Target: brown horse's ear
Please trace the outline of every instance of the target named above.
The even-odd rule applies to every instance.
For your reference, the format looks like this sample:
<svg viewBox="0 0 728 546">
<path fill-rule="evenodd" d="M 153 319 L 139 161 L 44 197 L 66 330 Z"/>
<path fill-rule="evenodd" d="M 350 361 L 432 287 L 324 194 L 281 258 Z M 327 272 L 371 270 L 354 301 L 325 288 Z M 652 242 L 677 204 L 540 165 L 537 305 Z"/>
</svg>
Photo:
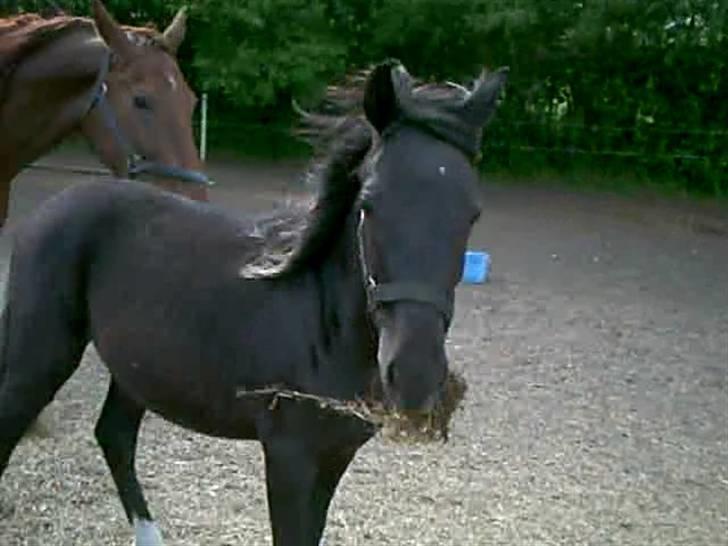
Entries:
<svg viewBox="0 0 728 546">
<path fill-rule="evenodd" d="M 47 3 L 48 5 L 46 10 L 41 10 L 41 16 L 49 18 L 54 17 L 58 17 L 66 15 L 65 11 L 53 0 L 48 0 Z"/>
<path fill-rule="evenodd" d="M 163 33 L 163 41 L 166 48 L 170 53 L 175 54 L 183 41 L 186 33 L 186 21 L 187 17 L 186 12 L 186 7 L 182 6 L 177 13 L 171 23 Z"/>
<path fill-rule="evenodd" d="M 467 119 L 472 125 L 482 127 L 488 123 L 496 112 L 497 104 L 497 100 L 503 87 L 508 79 L 509 67 L 503 67 L 492 73 L 488 74 L 484 71 L 467 101 L 463 107 L 463 112 Z"/>
<path fill-rule="evenodd" d="M 366 118 L 379 133 L 383 132 L 399 115 L 399 104 L 402 93 L 411 92 L 411 78 L 400 62 L 395 59 L 391 59 L 377 65 L 370 74 L 365 85 L 363 107 Z"/>
<path fill-rule="evenodd" d="M 121 27 L 113 18 L 100 0 L 92 0 L 93 13 L 97 28 L 99 33 L 108 46 L 118 55 L 122 58 L 131 58 L 135 53 L 135 47 L 127 37 L 125 33 Z"/>
</svg>

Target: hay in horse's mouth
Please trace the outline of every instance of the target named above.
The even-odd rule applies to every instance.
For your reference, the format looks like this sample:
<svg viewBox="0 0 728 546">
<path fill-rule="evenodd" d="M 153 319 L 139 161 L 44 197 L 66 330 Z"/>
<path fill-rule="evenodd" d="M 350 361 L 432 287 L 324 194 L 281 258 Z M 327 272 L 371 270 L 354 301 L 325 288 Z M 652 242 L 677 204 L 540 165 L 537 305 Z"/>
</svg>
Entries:
<svg viewBox="0 0 728 546">
<path fill-rule="evenodd" d="M 449 438 L 449 431 L 452 418 L 464 399 L 467 388 L 466 380 L 460 372 L 449 371 L 442 400 L 431 412 L 402 412 L 387 408 L 380 402 L 362 400 L 348 401 L 314 395 L 288 389 L 275 387 L 253 390 L 240 390 L 236 393 L 238 398 L 266 400 L 268 410 L 275 411 L 281 402 L 289 401 L 301 404 L 314 404 L 317 411 L 359 421 L 366 425 L 372 426 L 387 440 L 398 442 L 423 443 L 439 441 L 447 442 Z"/>
<path fill-rule="evenodd" d="M 441 401 L 431 412 L 401 412 L 389 410 L 379 407 L 372 410 L 376 418 L 380 420 L 382 436 L 388 440 L 400 442 L 422 443 L 438 441 L 447 442 L 449 438 L 449 431 L 453 416 L 463 402 L 467 388 L 467 383 L 463 375 L 459 372 L 449 371 Z"/>
</svg>

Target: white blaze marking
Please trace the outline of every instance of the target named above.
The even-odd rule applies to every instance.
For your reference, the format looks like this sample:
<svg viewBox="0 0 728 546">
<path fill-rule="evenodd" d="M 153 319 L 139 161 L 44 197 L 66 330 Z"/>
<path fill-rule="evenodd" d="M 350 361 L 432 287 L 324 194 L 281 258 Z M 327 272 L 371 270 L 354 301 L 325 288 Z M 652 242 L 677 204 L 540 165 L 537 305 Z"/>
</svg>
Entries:
<svg viewBox="0 0 728 546">
<path fill-rule="evenodd" d="M 170 75 L 167 75 L 167 80 L 171 87 L 173 91 L 177 89 L 177 82 L 174 76 Z"/>
</svg>

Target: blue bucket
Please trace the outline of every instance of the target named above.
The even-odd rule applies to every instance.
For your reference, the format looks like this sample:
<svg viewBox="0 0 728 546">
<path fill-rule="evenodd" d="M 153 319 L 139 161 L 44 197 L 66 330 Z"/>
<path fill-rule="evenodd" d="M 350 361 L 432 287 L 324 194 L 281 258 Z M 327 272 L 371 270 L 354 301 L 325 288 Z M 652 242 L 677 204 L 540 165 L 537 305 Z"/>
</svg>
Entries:
<svg viewBox="0 0 728 546">
<path fill-rule="evenodd" d="M 485 252 L 473 251 L 466 251 L 464 258 L 464 265 L 463 269 L 462 282 L 468 284 L 479 284 L 485 282 L 489 276 L 491 258 L 489 254 Z"/>
</svg>

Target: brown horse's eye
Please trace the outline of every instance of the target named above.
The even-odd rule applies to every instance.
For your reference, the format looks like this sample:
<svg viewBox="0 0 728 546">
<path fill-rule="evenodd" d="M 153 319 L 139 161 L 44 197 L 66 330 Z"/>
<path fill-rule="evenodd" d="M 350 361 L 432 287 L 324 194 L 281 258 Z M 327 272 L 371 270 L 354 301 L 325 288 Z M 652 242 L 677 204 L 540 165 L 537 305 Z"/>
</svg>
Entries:
<svg viewBox="0 0 728 546">
<path fill-rule="evenodd" d="M 147 96 L 141 95 L 135 95 L 133 99 L 134 106 L 139 109 L 146 110 L 151 110 L 151 104 Z"/>
</svg>

